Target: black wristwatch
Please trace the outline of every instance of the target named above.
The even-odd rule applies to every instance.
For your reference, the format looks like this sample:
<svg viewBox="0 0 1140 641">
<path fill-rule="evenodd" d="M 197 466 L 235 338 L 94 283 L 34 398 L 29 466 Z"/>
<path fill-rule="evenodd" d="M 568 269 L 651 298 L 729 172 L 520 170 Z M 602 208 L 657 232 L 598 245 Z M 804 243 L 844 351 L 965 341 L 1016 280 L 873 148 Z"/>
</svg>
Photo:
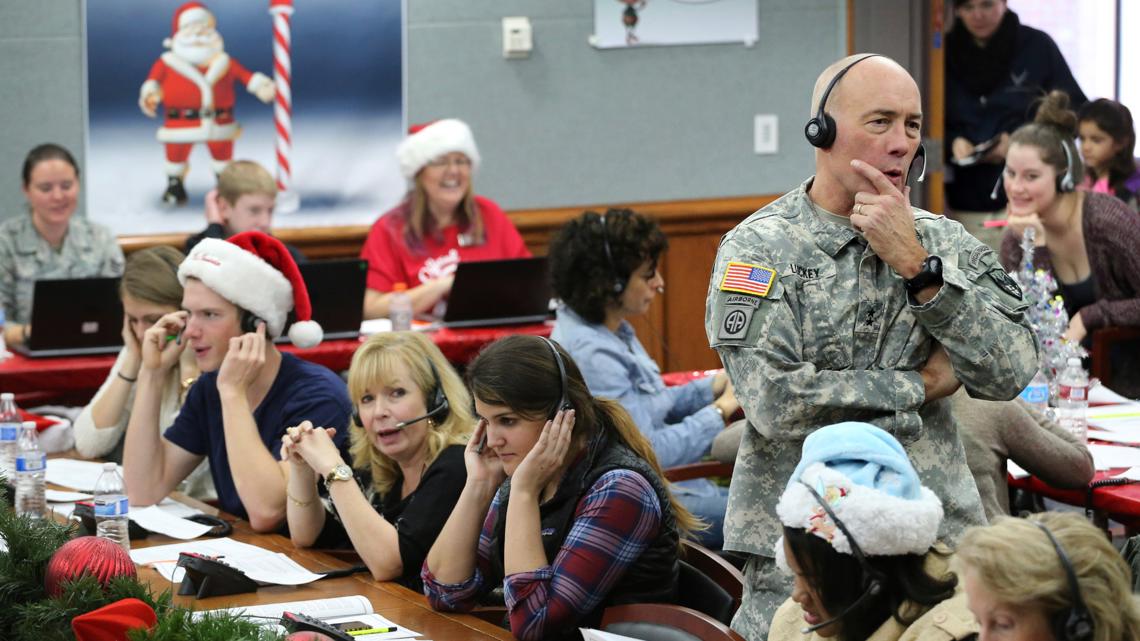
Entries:
<svg viewBox="0 0 1140 641">
<path fill-rule="evenodd" d="M 920 272 L 910 279 L 904 280 L 904 286 L 908 294 L 912 297 L 916 297 L 920 291 L 930 286 L 936 285 L 940 287 L 944 283 L 942 269 L 942 260 L 936 255 L 929 255 L 923 262 Z"/>
</svg>

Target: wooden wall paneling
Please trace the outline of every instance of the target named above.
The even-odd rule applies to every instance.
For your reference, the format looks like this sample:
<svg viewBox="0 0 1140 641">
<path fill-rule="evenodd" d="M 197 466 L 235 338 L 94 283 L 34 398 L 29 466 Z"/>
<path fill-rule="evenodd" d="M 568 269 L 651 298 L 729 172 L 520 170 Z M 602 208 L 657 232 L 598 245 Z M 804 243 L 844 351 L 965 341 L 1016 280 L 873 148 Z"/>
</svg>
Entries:
<svg viewBox="0 0 1140 641">
<path fill-rule="evenodd" d="M 706 200 L 616 204 L 611 206 L 626 207 L 655 218 L 669 239 L 670 247 L 662 264 L 662 273 L 666 281 L 666 294 L 656 300 L 644 318 L 634 320 L 633 325 L 649 354 L 667 371 L 720 367 L 719 359 L 707 345 L 703 326 L 704 306 L 711 269 L 720 237 L 751 213 L 775 199 L 776 194 Z M 370 226 L 358 226 L 280 229 L 275 234 L 284 241 L 294 245 L 311 259 L 357 256 Z M 507 212 L 534 255 L 545 255 L 551 239 L 562 224 L 588 210 L 605 210 L 606 205 Z M 163 244 L 183 248 L 187 234 L 166 234 L 147 236 L 121 236 L 118 241 L 127 254 L 143 248 Z"/>
</svg>

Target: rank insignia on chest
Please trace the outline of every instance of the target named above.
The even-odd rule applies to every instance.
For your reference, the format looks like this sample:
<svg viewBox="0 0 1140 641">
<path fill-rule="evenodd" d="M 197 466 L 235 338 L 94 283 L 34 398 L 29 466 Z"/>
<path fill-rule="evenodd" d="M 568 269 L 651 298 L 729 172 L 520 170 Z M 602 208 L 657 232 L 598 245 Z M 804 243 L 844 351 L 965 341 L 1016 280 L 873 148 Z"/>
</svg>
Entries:
<svg viewBox="0 0 1140 641">
<path fill-rule="evenodd" d="M 767 297 L 776 275 L 775 269 L 758 265 L 733 261 L 727 264 L 719 289 L 723 291 L 737 292 L 762 297 Z"/>
</svg>

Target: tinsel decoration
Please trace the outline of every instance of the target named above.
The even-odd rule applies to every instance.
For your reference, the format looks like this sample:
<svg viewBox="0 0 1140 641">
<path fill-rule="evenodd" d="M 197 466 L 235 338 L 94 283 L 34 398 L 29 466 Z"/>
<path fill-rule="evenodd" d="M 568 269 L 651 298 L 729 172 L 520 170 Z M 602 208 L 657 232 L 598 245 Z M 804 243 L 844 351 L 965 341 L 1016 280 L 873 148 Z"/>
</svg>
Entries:
<svg viewBox="0 0 1140 641">
<path fill-rule="evenodd" d="M 59 595 L 64 582 L 74 579 L 83 574 L 90 574 L 105 588 L 112 578 L 127 577 L 135 578 L 137 574 L 135 566 L 127 552 L 110 540 L 93 536 L 83 536 L 67 542 L 56 551 L 49 561 L 45 575 L 45 588 L 48 595 L 54 597 Z"/>
<path fill-rule="evenodd" d="M 1026 314 L 1038 340 L 1041 352 L 1041 369 L 1051 382 L 1064 367 L 1070 357 L 1085 358 L 1088 352 L 1078 343 L 1073 343 L 1064 338 L 1070 319 L 1061 296 L 1055 293 L 1058 287 L 1051 273 L 1034 267 L 1035 231 L 1032 227 L 1026 227 L 1021 241 L 1022 259 L 1019 271 L 1011 275 L 1021 288 L 1025 299 L 1029 304 Z"/>
</svg>

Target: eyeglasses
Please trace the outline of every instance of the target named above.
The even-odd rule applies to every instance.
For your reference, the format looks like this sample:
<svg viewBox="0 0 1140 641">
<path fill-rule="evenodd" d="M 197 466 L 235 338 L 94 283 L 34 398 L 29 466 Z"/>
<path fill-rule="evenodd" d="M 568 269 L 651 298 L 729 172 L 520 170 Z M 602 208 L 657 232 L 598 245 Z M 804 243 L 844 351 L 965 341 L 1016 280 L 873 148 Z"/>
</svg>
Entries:
<svg viewBox="0 0 1140 641">
<path fill-rule="evenodd" d="M 454 167 L 458 169 L 462 169 L 469 168 L 472 164 L 470 159 L 465 156 L 457 156 L 455 157 L 442 157 L 434 159 L 428 162 L 426 166 L 435 167 Z"/>
</svg>

